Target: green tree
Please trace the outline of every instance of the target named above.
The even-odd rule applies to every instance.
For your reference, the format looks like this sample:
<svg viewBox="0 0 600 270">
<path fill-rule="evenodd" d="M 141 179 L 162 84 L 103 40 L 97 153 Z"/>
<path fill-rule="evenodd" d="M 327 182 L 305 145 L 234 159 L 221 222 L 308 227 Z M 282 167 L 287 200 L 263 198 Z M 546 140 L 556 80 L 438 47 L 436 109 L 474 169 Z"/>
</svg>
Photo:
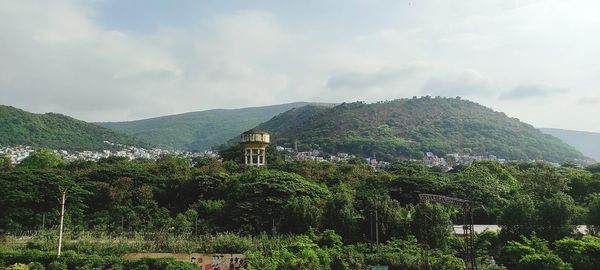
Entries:
<svg viewBox="0 0 600 270">
<path fill-rule="evenodd" d="M 552 242 L 570 235 L 574 232 L 575 228 L 574 221 L 577 215 L 578 215 L 576 205 L 571 197 L 563 193 L 559 193 L 543 200 L 539 204 L 537 214 L 538 215 L 536 223 L 539 228 L 537 231 L 540 236 Z"/>
<path fill-rule="evenodd" d="M 427 244 L 431 248 L 436 248 L 445 249 L 448 244 L 448 240 L 451 235 L 452 225 L 451 218 L 451 214 L 449 209 L 438 204 L 425 203 L 419 205 L 416 209 L 415 216 L 413 220 L 413 231 L 418 235 L 419 242 Z"/>
<path fill-rule="evenodd" d="M 590 173 L 584 170 L 578 169 L 567 169 L 564 174 L 569 180 L 569 189 L 567 192 L 575 201 L 579 203 L 583 203 L 588 195 L 596 192 L 600 192 L 600 177 L 595 177 Z"/>
<path fill-rule="evenodd" d="M 66 222 L 70 225 L 80 225 L 83 221 L 83 211 L 85 207 L 83 203 L 83 197 L 89 194 L 70 178 L 50 172 L 35 170 L 29 170 L 21 169 L 6 173 L 0 173 L 0 230 L 6 230 L 11 231 L 27 229 L 36 229 L 41 227 L 44 216 L 46 221 L 45 226 L 56 225 L 58 217 L 56 211 L 59 205 L 57 200 L 63 190 L 67 190 L 67 207 Z"/>
<path fill-rule="evenodd" d="M 588 196 L 586 205 L 588 209 L 587 223 L 590 227 L 591 231 L 591 233 L 596 234 L 600 233 L 600 193 L 595 193 Z"/>
<path fill-rule="evenodd" d="M 550 165 L 542 164 L 523 163 L 517 165 L 518 169 L 512 172 L 520 183 L 520 187 L 523 192 L 530 194 L 538 198 L 545 197 L 549 197 L 560 192 L 566 192 L 569 188 L 569 180 L 564 173 L 560 172 L 564 169 L 551 167 Z"/>
<path fill-rule="evenodd" d="M 23 169 L 21 168 L 30 169 L 44 169 L 55 168 L 63 164 L 63 160 L 61 156 L 52 153 L 52 151 L 47 149 L 42 149 L 36 151 L 31 154 L 20 163 L 16 168 Z"/>
<path fill-rule="evenodd" d="M 557 254 L 566 262 L 573 266 L 574 270 L 600 269 L 600 238 L 591 236 L 586 236 L 581 239 L 566 238 L 555 242 L 555 249 Z"/>
<path fill-rule="evenodd" d="M 179 157 L 171 155 L 161 155 L 159 159 L 156 162 L 157 174 L 164 179 L 171 179 L 169 180 L 178 179 L 190 179 L 190 163 L 187 158 Z"/>
<path fill-rule="evenodd" d="M 28 270 L 45 270 L 45 268 L 41 263 L 37 262 L 32 262 L 28 264 Z"/>
<path fill-rule="evenodd" d="M 332 188 L 332 196 L 327 202 L 324 213 L 324 227 L 331 229 L 343 236 L 344 239 L 351 240 L 359 240 L 359 229 L 358 225 L 360 221 L 364 219 L 364 217 L 355 207 L 355 201 L 356 191 L 351 187 L 344 183 L 342 183 Z"/>
<path fill-rule="evenodd" d="M 460 173 L 456 175 L 454 179 L 447 184 L 445 192 L 455 197 L 468 199 L 477 203 L 485 206 L 487 213 L 477 212 L 476 211 L 478 222 L 495 223 L 494 216 L 498 215 L 502 206 L 505 202 L 505 198 L 514 192 L 518 186 L 517 180 L 500 163 L 493 161 L 478 161 L 471 164 Z M 492 217 L 486 217 L 490 213 Z"/>
<path fill-rule="evenodd" d="M 210 157 L 200 157 L 192 159 L 192 164 L 194 164 L 194 168 L 196 171 L 196 173 L 207 175 L 218 175 L 222 173 L 227 173 L 226 169 L 220 161 L 214 158 Z"/>
<path fill-rule="evenodd" d="M 586 170 L 592 173 L 600 173 L 600 163 L 595 163 L 597 164 L 593 164 L 586 167 Z"/>
<path fill-rule="evenodd" d="M 231 220 L 230 225 L 240 226 L 245 224 L 250 226 L 254 232 L 269 231 L 273 230 L 273 223 L 282 232 L 298 231 L 292 227 L 280 227 L 280 225 L 287 225 L 304 217 L 320 217 L 319 212 L 324 206 L 326 199 L 329 195 L 329 191 L 324 186 L 316 184 L 296 174 L 287 173 L 262 169 L 252 169 L 233 178 L 233 188 L 229 191 L 228 210 Z M 290 211 L 291 203 L 299 207 L 298 202 L 302 202 L 301 211 Z M 317 227 L 319 224 L 313 223 L 310 227 Z M 296 198 L 295 204 L 292 198 Z M 304 214 L 304 210 L 309 211 Z"/>
<path fill-rule="evenodd" d="M 518 239 L 522 235 L 529 235 L 537 229 L 537 216 L 535 205 L 531 196 L 525 195 L 519 195 L 514 198 L 502 209 L 498 224 L 501 226 L 501 236 L 503 239 L 514 240 Z"/>
<path fill-rule="evenodd" d="M 0 155 L 0 171 L 8 172 L 8 171 L 12 170 L 13 167 L 11 158 L 7 155 Z"/>
<path fill-rule="evenodd" d="M 504 250 L 505 255 L 504 258 L 506 259 L 504 263 L 511 269 L 533 270 L 567 270 L 572 269 L 570 265 L 566 263 L 557 255 L 551 251 L 548 245 L 548 242 L 540 238 L 533 234 L 530 238 L 522 237 L 521 242 L 513 241 L 508 242 Z"/>
</svg>

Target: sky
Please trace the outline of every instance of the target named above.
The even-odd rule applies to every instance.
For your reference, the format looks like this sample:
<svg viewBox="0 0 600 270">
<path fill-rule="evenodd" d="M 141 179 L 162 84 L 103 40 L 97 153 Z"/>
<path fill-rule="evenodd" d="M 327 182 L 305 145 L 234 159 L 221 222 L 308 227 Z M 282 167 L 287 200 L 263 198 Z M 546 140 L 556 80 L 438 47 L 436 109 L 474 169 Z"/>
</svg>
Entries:
<svg viewBox="0 0 600 270">
<path fill-rule="evenodd" d="M 235 108 L 303 101 L 335 103 L 357 101 L 372 102 L 427 95 L 453 97 L 459 96 L 479 103 L 538 127 L 551 127 L 600 132 L 600 15 L 600 1 L 470 0 L 453 1 L 437 0 L 405 0 L 207 1 L 101 0 L 75 1 L 5 1 L 0 5 L 0 103 L 39 113 L 57 112 L 87 121 L 122 121 L 217 108 Z"/>
</svg>

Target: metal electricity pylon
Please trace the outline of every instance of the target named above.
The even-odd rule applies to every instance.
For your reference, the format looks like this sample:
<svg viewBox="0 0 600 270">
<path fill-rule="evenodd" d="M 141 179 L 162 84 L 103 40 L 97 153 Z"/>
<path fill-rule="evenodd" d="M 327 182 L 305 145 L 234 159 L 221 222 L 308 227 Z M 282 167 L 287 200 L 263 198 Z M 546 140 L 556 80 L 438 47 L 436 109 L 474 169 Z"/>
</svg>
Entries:
<svg viewBox="0 0 600 270">
<path fill-rule="evenodd" d="M 421 223 L 421 228 L 425 229 L 421 231 L 426 235 L 421 235 L 420 241 L 424 250 L 423 251 L 421 261 L 422 269 L 429 270 L 429 251 L 427 229 L 427 218 L 426 203 L 435 203 L 462 209 L 462 219 L 464 243 L 464 260 L 468 270 L 477 270 L 475 251 L 475 235 L 473 221 L 473 211 L 475 206 L 474 202 L 467 200 L 439 195 L 429 194 L 419 194 L 419 204 L 423 211 Z"/>
</svg>

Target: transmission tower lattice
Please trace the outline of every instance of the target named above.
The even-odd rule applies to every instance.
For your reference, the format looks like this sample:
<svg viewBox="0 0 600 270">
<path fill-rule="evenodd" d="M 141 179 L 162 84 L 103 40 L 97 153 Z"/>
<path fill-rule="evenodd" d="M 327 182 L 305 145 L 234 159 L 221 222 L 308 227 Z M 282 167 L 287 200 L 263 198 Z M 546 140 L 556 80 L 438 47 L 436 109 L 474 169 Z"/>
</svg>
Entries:
<svg viewBox="0 0 600 270">
<path fill-rule="evenodd" d="M 421 268 L 424 270 L 430 270 L 429 257 L 428 234 L 426 229 L 427 227 L 427 218 L 426 203 L 437 203 L 462 209 L 462 217 L 464 244 L 464 260 L 468 270 L 477 270 L 477 267 L 475 253 L 475 235 L 473 221 L 473 212 L 475 204 L 471 201 L 458 198 L 444 196 L 431 194 L 423 194 L 419 194 L 419 204 L 423 212 L 421 223 L 423 228 L 420 241 L 423 249 L 421 261 Z"/>
</svg>

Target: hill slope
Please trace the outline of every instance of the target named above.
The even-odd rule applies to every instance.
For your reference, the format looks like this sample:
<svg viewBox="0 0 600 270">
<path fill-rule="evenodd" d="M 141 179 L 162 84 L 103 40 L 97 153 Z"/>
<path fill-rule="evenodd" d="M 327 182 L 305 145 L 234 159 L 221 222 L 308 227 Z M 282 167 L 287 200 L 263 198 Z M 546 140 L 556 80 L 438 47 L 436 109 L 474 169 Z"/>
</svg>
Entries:
<svg viewBox="0 0 600 270">
<path fill-rule="evenodd" d="M 141 120 L 124 122 L 107 122 L 98 124 L 107 128 L 142 139 L 159 146 L 172 149 L 201 150 L 210 149 L 225 142 L 230 138 L 238 135 L 244 131 L 270 119 L 274 116 L 287 110 L 309 104 L 305 102 L 237 109 L 220 109 L 186 113 Z M 323 106 L 330 106 L 326 104 L 319 104 Z"/>
<path fill-rule="evenodd" d="M 36 114 L 12 107 L 0 105 L 0 145 L 6 146 L 23 145 L 27 145 L 37 147 L 45 147 L 54 149 L 75 150 L 102 150 L 110 147 L 103 141 L 108 141 L 130 145 L 141 146 L 148 146 L 148 144 L 99 126 L 82 121 L 60 114 L 52 113 L 40 114 Z"/>
<path fill-rule="evenodd" d="M 300 147 L 306 149 L 320 149 L 327 153 L 348 152 L 365 156 L 376 154 L 379 159 L 409 158 L 420 158 L 424 152 L 431 151 L 439 155 L 450 153 L 468 153 L 474 155 L 486 155 L 491 154 L 508 159 L 540 159 L 559 162 L 585 158 L 579 151 L 550 135 L 544 134 L 530 125 L 526 124 L 473 102 L 456 99 L 424 97 L 426 98 L 405 99 L 369 104 L 359 102 L 339 105 L 332 108 L 323 108 L 308 106 L 287 111 L 258 126 L 272 133 L 271 139 L 277 144 L 291 146 L 297 141 Z"/>
<path fill-rule="evenodd" d="M 545 133 L 556 137 L 562 140 L 568 144 L 574 147 L 585 155 L 595 159 L 595 160 L 600 161 L 600 133 L 589 132 L 568 130 L 548 128 L 541 128 L 540 130 Z"/>
</svg>

